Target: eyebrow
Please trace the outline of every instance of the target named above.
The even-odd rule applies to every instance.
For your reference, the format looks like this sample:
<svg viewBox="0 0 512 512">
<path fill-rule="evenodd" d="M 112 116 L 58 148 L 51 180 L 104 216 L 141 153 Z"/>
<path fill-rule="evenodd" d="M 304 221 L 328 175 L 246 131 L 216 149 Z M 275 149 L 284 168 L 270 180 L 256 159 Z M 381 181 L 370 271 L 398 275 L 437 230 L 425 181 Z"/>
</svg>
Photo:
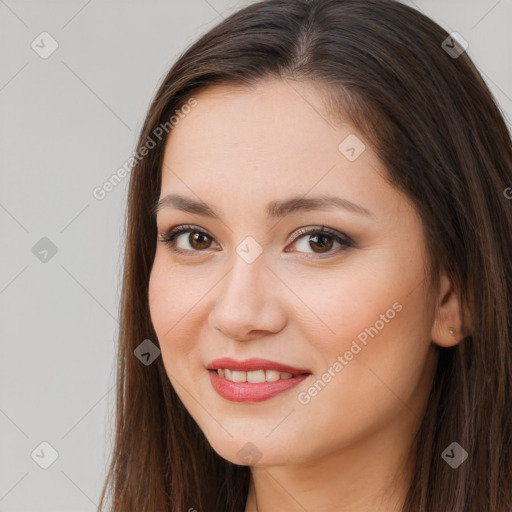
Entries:
<svg viewBox="0 0 512 512">
<path fill-rule="evenodd" d="M 307 211 L 337 208 L 341 208 L 351 212 L 373 217 L 374 214 L 362 206 L 340 197 L 323 195 L 309 198 L 297 196 L 281 201 L 273 201 L 268 203 L 266 209 L 267 216 L 273 219 L 279 219 L 288 215 L 299 211 L 303 212 Z M 171 194 L 165 196 L 156 203 L 152 210 L 154 216 L 161 210 L 165 208 L 174 208 L 178 210 L 221 220 L 220 215 L 207 203 L 175 194 Z"/>
</svg>

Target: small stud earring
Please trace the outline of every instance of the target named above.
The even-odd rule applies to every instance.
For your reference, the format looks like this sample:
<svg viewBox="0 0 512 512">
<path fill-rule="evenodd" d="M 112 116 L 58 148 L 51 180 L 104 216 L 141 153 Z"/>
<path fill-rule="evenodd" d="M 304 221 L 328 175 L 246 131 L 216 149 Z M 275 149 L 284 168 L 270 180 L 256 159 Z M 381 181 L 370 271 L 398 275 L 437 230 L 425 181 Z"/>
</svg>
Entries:
<svg viewBox="0 0 512 512">
<path fill-rule="evenodd" d="M 453 327 L 450 327 L 449 331 L 451 335 L 455 334 L 455 331 Z"/>
</svg>

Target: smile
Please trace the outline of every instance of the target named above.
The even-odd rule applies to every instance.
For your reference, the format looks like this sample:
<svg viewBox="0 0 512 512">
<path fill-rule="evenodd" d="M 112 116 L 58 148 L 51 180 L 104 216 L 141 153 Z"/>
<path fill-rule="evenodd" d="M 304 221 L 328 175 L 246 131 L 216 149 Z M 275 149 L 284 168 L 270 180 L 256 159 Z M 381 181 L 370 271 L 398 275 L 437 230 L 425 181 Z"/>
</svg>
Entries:
<svg viewBox="0 0 512 512">
<path fill-rule="evenodd" d="M 222 397 L 233 402 L 257 402 L 265 400 L 296 386 L 312 373 L 308 370 L 303 370 L 272 361 L 254 358 L 244 361 L 236 361 L 230 358 L 223 358 L 211 362 L 207 367 L 210 375 L 210 381 L 215 391 Z"/>
<path fill-rule="evenodd" d="M 254 383 L 271 382 L 293 378 L 293 374 L 286 372 L 281 373 L 275 370 L 264 370 L 264 369 L 249 371 L 239 371 L 227 369 L 218 369 L 217 371 L 218 375 L 230 381 L 239 383 L 244 382 Z"/>
</svg>

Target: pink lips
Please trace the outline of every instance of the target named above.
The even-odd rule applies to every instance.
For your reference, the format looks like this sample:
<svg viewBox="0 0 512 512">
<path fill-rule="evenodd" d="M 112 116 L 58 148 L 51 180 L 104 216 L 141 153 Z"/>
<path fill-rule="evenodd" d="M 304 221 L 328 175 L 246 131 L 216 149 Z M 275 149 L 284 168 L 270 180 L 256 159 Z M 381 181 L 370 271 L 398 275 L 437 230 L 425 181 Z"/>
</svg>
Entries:
<svg viewBox="0 0 512 512">
<path fill-rule="evenodd" d="M 225 399 L 235 402 L 256 402 L 268 399 L 297 385 L 305 379 L 312 373 L 308 370 L 296 368 L 269 360 L 257 358 L 253 358 L 243 361 L 237 361 L 233 359 L 224 357 L 213 361 L 205 367 L 209 370 L 211 383 L 216 392 Z M 238 371 L 250 371 L 262 369 L 267 370 L 275 370 L 279 372 L 293 374 L 292 378 L 279 380 L 271 382 L 254 383 L 244 382 L 243 383 L 233 382 L 217 374 L 216 370 L 220 368 Z"/>
</svg>

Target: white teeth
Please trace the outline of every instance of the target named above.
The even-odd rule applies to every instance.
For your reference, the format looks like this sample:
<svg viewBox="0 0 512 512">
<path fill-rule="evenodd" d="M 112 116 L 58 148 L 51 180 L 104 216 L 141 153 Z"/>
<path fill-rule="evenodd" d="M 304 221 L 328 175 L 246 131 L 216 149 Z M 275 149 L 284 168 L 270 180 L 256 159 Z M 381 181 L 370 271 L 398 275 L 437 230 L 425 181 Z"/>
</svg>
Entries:
<svg viewBox="0 0 512 512">
<path fill-rule="evenodd" d="M 265 371 L 263 370 L 258 370 L 254 371 L 248 371 L 247 374 L 247 382 L 252 383 L 260 383 L 265 382 L 266 378 Z"/>
<path fill-rule="evenodd" d="M 293 378 L 293 374 L 286 372 L 279 372 L 275 370 L 263 370 L 263 369 L 245 372 L 246 371 L 239 371 L 219 368 L 217 371 L 218 375 L 234 382 L 245 382 L 254 383 L 271 382 Z"/>
<path fill-rule="evenodd" d="M 280 376 L 280 374 L 278 371 L 272 370 L 266 370 L 266 380 L 267 382 L 271 382 L 279 380 Z"/>
<path fill-rule="evenodd" d="M 247 380 L 247 372 L 241 371 L 232 371 L 231 374 L 231 380 L 235 382 L 246 382 Z"/>
</svg>

